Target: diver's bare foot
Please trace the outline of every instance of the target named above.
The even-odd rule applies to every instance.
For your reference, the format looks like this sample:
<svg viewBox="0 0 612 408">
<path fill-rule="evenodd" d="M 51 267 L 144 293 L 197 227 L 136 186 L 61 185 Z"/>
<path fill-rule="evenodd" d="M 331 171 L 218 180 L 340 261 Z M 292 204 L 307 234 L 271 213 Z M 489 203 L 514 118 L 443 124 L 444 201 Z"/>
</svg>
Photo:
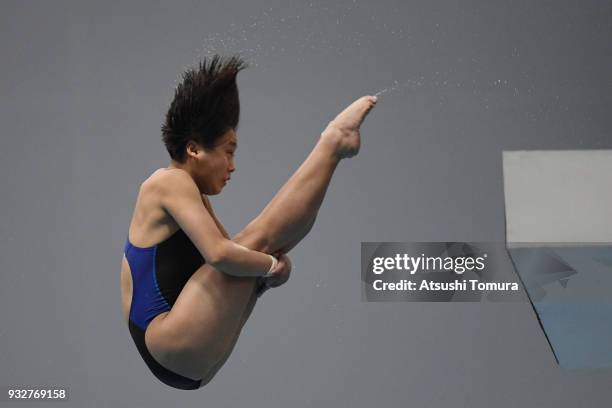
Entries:
<svg viewBox="0 0 612 408">
<path fill-rule="evenodd" d="M 358 99 L 350 105 L 333 119 L 321 135 L 321 139 L 331 144 L 338 158 L 349 158 L 355 155 L 359 152 L 360 144 L 360 127 L 369 111 L 376 105 L 377 98 L 373 96 L 365 96 Z"/>
</svg>

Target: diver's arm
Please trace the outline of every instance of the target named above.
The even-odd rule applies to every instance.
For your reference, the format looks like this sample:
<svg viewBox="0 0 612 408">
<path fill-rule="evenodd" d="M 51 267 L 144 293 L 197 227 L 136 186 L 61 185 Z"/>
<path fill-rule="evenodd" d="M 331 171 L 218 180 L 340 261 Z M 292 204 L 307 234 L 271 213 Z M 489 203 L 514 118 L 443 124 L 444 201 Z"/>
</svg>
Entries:
<svg viewBox="0 0 612 408">
<path fill-rule="evenodd" d="M 217 226 L 224 237 L 231 239 L 228 232 L 226 231 L 224 227 L 218 219 L 207 196 L 203 194 L 202 195 L 202 200 L 206 209 L 208 210 L 214 221 Z"/>
<path fill-rule="evenodd" d="M 292 268 L 292 263 L 289 257 L 285 254 L 281 252 L 270 254 L 278 259 L 278 264 L 273 273 L 269 277 L 264 280 L 265 284 L 268 288 L 272 288 L 280 286 L 286 283 L 290 276 Z M 206 209 L 207 209 L 212 217 L 223 236 L 230 239 L 229 235 L 222 224 L 217 217 L 207 196 L 202 193 L 202 200 Z M 263 293 L 264 289 L 260 294 Z"/>
<path fill-rule="evenodd" d="M 230 240 L 222 234 L 203 202 L 202 197 L 194 181 L 185 171 L 172 171 L 165 174 L 158 186 L 161 206 L 179 225 L 210 265 L 226 274 L 243 277 L 254 277 L 266 275 L 274 263 L 272 257 L 264 253 L 251 250 Z"/>
</svg>

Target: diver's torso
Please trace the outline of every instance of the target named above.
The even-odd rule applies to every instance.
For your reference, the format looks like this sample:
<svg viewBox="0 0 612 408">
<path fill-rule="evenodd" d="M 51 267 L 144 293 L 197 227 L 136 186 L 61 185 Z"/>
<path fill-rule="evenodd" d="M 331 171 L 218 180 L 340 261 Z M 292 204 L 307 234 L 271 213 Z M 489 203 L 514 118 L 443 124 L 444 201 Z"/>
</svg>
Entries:
<svg viewBox="0 0 612 408">
<path fill-rule="evenodd" d="M 147 179 L 140 186 L 128 232 L 127 239 L 135 249 L 156 247 L 155 266 L 155 272 L 160 291 L 170 305 L 174 303 L 183 286 L 192 274 L 204 263 L 204 259 L 188 237 L 170 215 L 162 208 L 159 196 L 159 184 L 164 182 L 163 174 L 166 169 L 158 169 Z M 124 318 L 127 323 L 131 304 L 133 300 L 133 273 L 124 253 L 121 269 L 121 284 L 122 306 Z"/>
</svg>

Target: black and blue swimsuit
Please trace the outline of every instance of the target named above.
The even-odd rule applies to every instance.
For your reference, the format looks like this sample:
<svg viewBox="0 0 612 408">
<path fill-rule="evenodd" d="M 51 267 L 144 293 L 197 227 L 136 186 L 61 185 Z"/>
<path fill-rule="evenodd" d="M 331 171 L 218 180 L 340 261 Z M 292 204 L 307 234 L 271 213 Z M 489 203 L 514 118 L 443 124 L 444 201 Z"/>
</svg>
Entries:
<svg viewBox="0 0 612 408">
<path fill-rule="evenodd" d="M 124 251 L 131 270 L 133 285 L 132 300 L 129 315 L 129 330 L 140 354 L 149 368 L 156 377 L 167 385 L 180 389 L 198 389 L 201 385 L 202 380 L 195 380 L 182 376 L 167 369 L 157 362 L 149 352 L 145 343 L 145 332 L 151 321 L 159 314 L 169 311 L 176 301 L 181 291 L 194 272 L 204 264 L 204 259 L 195 246 L 181 229 L 159 244 L 145 248 L 137 247 L 131 244 L 128 237 Z"/>
</svg>

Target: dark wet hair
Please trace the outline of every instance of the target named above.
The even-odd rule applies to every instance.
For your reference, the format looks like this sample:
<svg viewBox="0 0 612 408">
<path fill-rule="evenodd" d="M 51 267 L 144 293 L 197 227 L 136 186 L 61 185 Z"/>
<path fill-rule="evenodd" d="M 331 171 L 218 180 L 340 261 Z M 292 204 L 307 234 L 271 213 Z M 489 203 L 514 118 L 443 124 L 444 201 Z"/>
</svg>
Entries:
<svg viewBox="0 0 612 408">
<path fill-rule="evenodd" d="M 182 80 L 176 88 L 174 97 L 166 116 L 165 121 L 161 128 L 163 141 L 172 159 L 183 163 L 186 158 L 186 145 L 191 140 L 200 144 L 206 149 L 212 149 L 219 138 L 231 129 L 236 129 L 239 121 L 240 107 L 236 77 L 238 73 L 248 65 L 240 58 L 236 56 L 227 58 L 216 55 L 210 58 L 202 60 L 197 68 L 189 69 L 182 74 Z"/>
</svg>

